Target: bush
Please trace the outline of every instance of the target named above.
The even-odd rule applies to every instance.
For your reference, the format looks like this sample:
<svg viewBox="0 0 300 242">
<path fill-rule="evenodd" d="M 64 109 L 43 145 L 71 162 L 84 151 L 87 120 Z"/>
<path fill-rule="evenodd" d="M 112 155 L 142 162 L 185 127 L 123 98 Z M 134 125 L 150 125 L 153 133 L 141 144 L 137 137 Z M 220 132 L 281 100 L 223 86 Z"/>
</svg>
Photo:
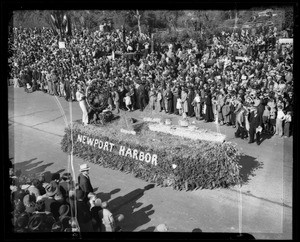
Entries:
<svg viewBox="0 0 300 242">
<path fill-rule="evenodd" d="M 141 135 L 133 136 L 120 133 L 117 125 L 114 125 L 115 132 L 110 131 L 112 127 L 103 127 L 83 126 L 78 123 L 73 123 L 72 132 L 74 144 L 72 153 L 76 156 L 96 164 L 125 172 L 132 173 L 135 177 L 164 186 L 170 186 L 177 190 L 191 190 L 197 188 L 206 188 L 211 189 L 219 187 L 227 187 L 241 183 L 239 172 L 240 167 L 237 162 L 239 158 L 239 154 L 237 149 L 233 144 L 226 142 L 222 143 L 223 144 L 203 141 L 193 141 L 179 137 L 175 137 L 160 133 L 156 133 L 146 129 L 143 130 Z M 132 150 L 136 149 L 143 152 L 157 155 L 157 165 L 147 162 L 134 159 L 129 156 L 118 155 L 121 145 Z M 77 141 L 78 135 L 84 135 L 92 139 L 100 139 L 103 143 L 107 141 L 114 144 L 113 148 L 111 152 Z M 61 145 L 63 151 L 69 153 L 72 151 L 71 134 L 71 128 L 68 127 L 62 140 Z"/>
</svg>

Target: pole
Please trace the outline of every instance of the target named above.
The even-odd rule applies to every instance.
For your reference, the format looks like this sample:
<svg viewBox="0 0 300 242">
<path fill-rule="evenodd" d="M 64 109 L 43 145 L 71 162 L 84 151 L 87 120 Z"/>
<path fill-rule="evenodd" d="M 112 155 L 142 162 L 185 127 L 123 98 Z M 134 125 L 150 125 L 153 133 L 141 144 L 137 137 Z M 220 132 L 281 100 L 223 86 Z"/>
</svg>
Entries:
<svg viewBox="0 0 300 242">
<path fill-rule="evenodd" d="M 141 36 L 141 32 L 140 19 L 140 15 L 138 10 L 136 10 L 136 16 L 135 17 L 137 18 L 138 22 L 139 36 Z"/>
<path fill-rule="evenodd" d="M 154 35 L 152 32 L 151 37 L 151 53 L 155 52 L 154 51 Z"/>
</svg>

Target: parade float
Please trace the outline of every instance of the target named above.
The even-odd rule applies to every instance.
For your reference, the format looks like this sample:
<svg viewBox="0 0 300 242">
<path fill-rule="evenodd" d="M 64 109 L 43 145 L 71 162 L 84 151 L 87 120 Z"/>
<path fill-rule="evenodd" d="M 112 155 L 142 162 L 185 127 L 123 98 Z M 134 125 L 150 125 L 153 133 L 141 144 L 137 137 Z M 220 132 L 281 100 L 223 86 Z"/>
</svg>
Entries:
<svg viewBox="0 0 300 242">
<path fill-rule="evenodd" d="M 65 134 L 61 143 L 63 152 L 70 153 L 87 161 L 109 168 L 132 174 L 136 177 L 161 186 L 170 186 L 177 190 L 209 189 L 233 186 L 239 184 L 241 180 L 239 172 L 240 168 L 238 161 L 240 156 L 238 150 L 234 144 L 227 142 L 224 135 L 201 129 L 189 124 L 185 119 L 181 120 L 175 125 L 169 120 L 163 120 L 159 118 L 145 118 L 141 120 L 131 117 L 128 112 L 115 118 L 112 112 L 106 110 L 108 92 L 106 88 L 99 88 L 94 81 L 87 90 L 87 102 L 94 112 L 91 116 L 91 125 L 83 126 L 80 121 L 75 122 L 65 130 Z M 95 90 L 102 90 L 101 92 Z"/>
</svg>

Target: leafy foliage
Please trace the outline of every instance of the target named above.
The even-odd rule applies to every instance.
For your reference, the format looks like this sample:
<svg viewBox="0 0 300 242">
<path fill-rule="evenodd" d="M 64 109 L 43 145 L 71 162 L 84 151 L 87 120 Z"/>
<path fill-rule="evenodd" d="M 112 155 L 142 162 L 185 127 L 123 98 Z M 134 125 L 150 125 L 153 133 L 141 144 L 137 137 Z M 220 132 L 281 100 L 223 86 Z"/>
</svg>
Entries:
<svg viewBox="0 0 300 242">
<path fill-rule="evenodd" d="M 163 134 L 156 134 L 157 138 L 161 137 L 165 142 L 165 146 L 155 145 L 155 141 L 151 143 L 139 142 L 140 136 L 131 136 L 126 139 L 121 139 L 122 135 L 116 136 L 116 135 L 103 132 L 104 128 L 90 126 L 84 127 L 77 123 L 73 123 L 72 132 L 74 143 L 73 150 L 73 154 L 88 161 L 107 167 L 125 172 L 131 173 L 136 177 L 161 186 L 170 186 L 177 190 L 207 189 L 211 189 L 219 187 L 227 187 L 241 183 L 241 178 L 239 174 L 240 167 L 237 162 L 239 158 L 239 154 L 237 149 L 233 144 L 226 142 L 221 144 L 209 142 L 199 141 L 197 144 L 185 145 L 194 142 L 189 140 L 179 145 L 171 141 L 177 139 Z M 158 158 L 157 166 L 129 157 L 118 155 L 120 145 L 133 149 L 152 154 L 157 154 Z M 85 135 L 91 138 L 95 138 L 113 143 L 115 146 L 112 152 L 107 151 L 80 142 L 76 142 L 78 134 Z M 61 143 L 62 150 L 65 152 L 70 152 L 72 147 L 71 140 L 71 129 L 70 127 L 65 130 L 65 134 Z M 145 135 L 149 131 L 145 131 L 141 136 Z M 175 164 L 176 168 L 172 168 Z"/>
</svg>

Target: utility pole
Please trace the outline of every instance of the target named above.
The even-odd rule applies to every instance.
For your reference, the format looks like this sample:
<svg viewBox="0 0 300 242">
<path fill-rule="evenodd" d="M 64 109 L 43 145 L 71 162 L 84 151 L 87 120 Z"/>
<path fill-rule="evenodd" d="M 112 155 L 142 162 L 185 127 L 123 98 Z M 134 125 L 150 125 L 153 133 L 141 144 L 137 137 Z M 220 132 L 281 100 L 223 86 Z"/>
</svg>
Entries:
<svg viewBox="0 0 300 242">
<path fill-rule="evenodd" d="M 136 10 L 136 14 L 135 17 L 137 18 L 138 22 L 139 36 L 141 36 L 141 30 L 140 21 L 140 17 L 141 17 L 138 10 Z"/>
</svg>

